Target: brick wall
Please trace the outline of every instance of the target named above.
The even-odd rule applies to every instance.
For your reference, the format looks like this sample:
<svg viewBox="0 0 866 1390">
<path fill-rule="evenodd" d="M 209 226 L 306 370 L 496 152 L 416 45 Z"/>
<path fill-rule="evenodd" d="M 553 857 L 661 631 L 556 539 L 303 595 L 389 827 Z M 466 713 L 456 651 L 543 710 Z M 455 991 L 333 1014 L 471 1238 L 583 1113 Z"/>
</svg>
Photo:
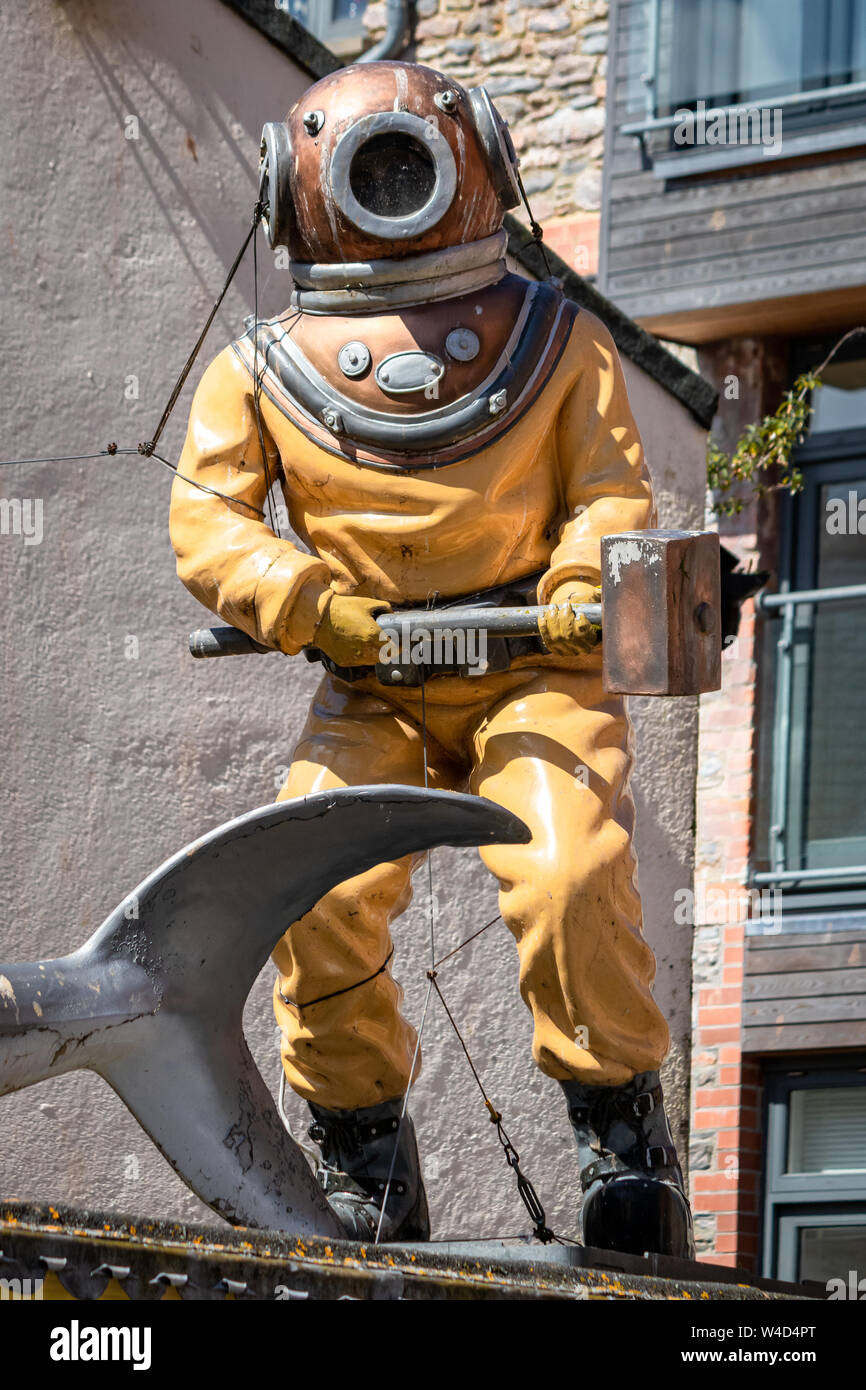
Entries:
<svg viewBox="0 0 866 1390">
<path fill-rule="evenodd" d="M 699 757 L 695 883 L 697 909 L 693 961 L 693 1101 L 690 1162 L 690 1184 L 698 1257 L 751 1269 L 757 1258 L 761 1149 L 761 1112 L 758 1069 L 741 1050 L 742 996 L 745 925 L 736 907 L 747 879 L 751 833 L 754 765 L 755 619 L 751 602 L 745 609 L 737 641 L 724 657 L 723 691 L 702 697 Z M 756 551 L 756 535 L 741 530 L 737 536 L 724 535 L 724 542 L 746 559 Z"/>
<path fill-rule="evenodd" d="M 607 54 L 607 0 L 429 0 L 417 0 L 413 43 L 406 56 L 439 69 L 464 86 L 485 85 L 508 124 L 521 162 L 523 181 L 536 219 L 544 225 L 546 242 L 582 275 L 593 275 L 597 272 Z M 374 0 L 365 13 L 365 25 L 374 40 L 383 32 L 386 11 L 381 0 Z M 514 214 L 527 221 L 523 208 Z"/>
<path fill-rule="evenodd" d="M 750 1269 L 757 1266 L 762 1146 L 762 1105 L 759 1065 L 741 1052 L 746 896 L 754 829 L 757 763 L 758 628 L 752 601 L 743 608 L 738 638 L 723 656 L 723 689 L 701 697 L 698 777 L 693 972 L 693 1099 L 690 1166 L 690 1184 L 699 1258 Z M 746 425 L 777 406 L 784 386 L 786 363 L 784 350 L 770 340 L 737 340 L 701 352 L 699 369 L 722 393 L 716 430 L 721 445 L 730 451 Z M 722 542 L 739 557 L 742 568 L 766 568 L 773 521 L 765 505 L 751 504 L 736 518 L 719 522 Z"/>
</svg>

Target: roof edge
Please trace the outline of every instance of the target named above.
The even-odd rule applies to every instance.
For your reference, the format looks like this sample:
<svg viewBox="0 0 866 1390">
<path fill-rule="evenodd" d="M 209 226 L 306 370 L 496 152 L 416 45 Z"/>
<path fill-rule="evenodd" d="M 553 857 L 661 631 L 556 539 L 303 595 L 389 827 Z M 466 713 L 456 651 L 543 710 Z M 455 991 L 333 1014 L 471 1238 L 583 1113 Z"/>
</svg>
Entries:
<svg viewBox="0 0 866 1390">
<path fill-rule="evenodd" d="M 660 340 L 641 327 L 622 310 L 576 272 L 548 246 L 542 251 L 524 226 L 512 214 L 505 218 L 509 254 L 536 278 L 545 279 L 549 271 L 560 280 L 566 296 L 598 317 L 608 328 L 618 349 L 686 407 L 700 425 L 708 430 L 717 408 L 718 393 L 703 377 L 689 368 L 664 347 Z"/>
<path fill-rule="evenodd" d="M 254 27 L 313 78 L 319 79 L 344 66 L 341 60 L 290 15 L 276 8 L 274 0 L 221 0 L 225 5 Z"/>
</svg>

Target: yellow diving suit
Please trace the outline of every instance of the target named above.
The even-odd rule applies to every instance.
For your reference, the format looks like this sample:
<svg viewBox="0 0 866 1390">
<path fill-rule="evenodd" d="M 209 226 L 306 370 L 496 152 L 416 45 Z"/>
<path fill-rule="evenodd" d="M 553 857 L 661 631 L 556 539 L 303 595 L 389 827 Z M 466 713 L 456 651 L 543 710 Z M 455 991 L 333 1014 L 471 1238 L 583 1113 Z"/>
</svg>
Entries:
<svg viewBox="0 0 866 1390">
<path fill-rule="evenodd" d="M 335 448 L 281 398 L 278 380 L 262 376 L 263 462 L 254 409 L 254 351 L 249 337 L 224 350 L 208 368 L 195 395 L 179 473 L 236 501 L 234 505 L 179 478 L 174 485 L 170 525 L 180 579 L 205 606 L 261 643 L 293 655 L 316 642 L 331 594 L 420 606 L 505 584 L 540 571 L 538 603 L 586 596 L 600 575 L 600 536 L 653 524 L 651 489 L 615 346 L 601 322 L 560 298 L 542 383 L 508 425 L 442 467 L 384 469 L 358 449 Z M 622 698 L 603 692 L 599 651 L 569 652 L 567 641 L 549 654 L 518 656 L 507 671 L 471 678 L 444 675 L 426 683 L 427 777 L 432 787 L 472 790 L 517 813 L 532 829 L 531 843 L 484 848 L 481 857 L 499 881 L 501 912 L 518 945 L 521 994 L 534 1015 L 534 1060 L 551 1077 L 613 1087 L 658 1067 L 668 1049 L 668 1028 L 650 993 L 655 961 L 642 933 L 632 840 L 630 729 Z M 401 993 L 389 967 L 391 922 L 410 902 L 412 862 L 403 859 L 381 865 L 332 891 L 287 934 L 273 955 L 279 974 L 274 995 L 287 1079 L 297 1093 L 330 1109 L 365 1107 L 402 1094 L 409 1080 L 416 1034 L 400 1012 Z M 358 783 L 425 783 L 420 690 L 384 688 L 371 674 L 353 683 L 326 674 L 315 695 L 281 798 Z M 428 343 L 430 311 L 424 308 L 383 319 L 320 319 L 291 311 L 267 327 L 271 338 L 291 339 L 313 364 L 328 351 L 323 333 L 339 343 L 363 331 L 375 361 L 379 336 L 392 352 Z M 492 325 L 491 358 L 502 349 L 520 305 L 538 288 L 512 275 L 491 287 L 447 303 L 448 321 Z M 263 517 L 268 480 L 278 478 L 297 543 L 275 535 Z M 511 312 L 495 316 L 504 296 L 510 296 Z"/>
</svg>

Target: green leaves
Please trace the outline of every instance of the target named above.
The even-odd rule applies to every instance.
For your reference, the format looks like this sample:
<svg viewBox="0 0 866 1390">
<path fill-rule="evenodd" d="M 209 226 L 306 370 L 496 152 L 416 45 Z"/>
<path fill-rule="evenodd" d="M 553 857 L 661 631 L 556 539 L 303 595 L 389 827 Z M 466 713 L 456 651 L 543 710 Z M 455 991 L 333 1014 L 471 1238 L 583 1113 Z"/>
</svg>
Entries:
<svg viewBox="0 0 866 1390">
<path fill-rule="evenodd" d="M 712 510 L 721 517 L 738 515 L 754 496 L 763 497 L 775 491 L 787 491 L 793 496 L 803 488 L 803 474 L 792 462 L 794 450 L 805 438 L 813 408 L 810 398 L 813 392 L 822 386 L 824 370 L 850 338 L 866 334 L 866 327 L 858 326 L 848 331 L 839 339 L 819 366 L 798 376 L 790 390 L 785 393 L 776 412 L 747 427 L 732 454 L 728 455 L 710 435 L 707 446 L 707 485 L 715 495 Z"/>
<path fill-rule="evenodd" d="M 813 370 L 799 376 L 790 390 L 786 392 L 776 412 L 747 427 L 731 455 L 727 454 L 712 436 L 707 441 L 707 475 L 709 488 L 716 494 L 712 510 L 719 516 L 738 515 L 752 496 L 765 496 L 771 492 L 785 490 L 795 495 L 803 486 L 802 472 L 791 463 L 794 450 L 805 438 L 813 409 L 809 396 L 822 382 Z"/>
</svg>

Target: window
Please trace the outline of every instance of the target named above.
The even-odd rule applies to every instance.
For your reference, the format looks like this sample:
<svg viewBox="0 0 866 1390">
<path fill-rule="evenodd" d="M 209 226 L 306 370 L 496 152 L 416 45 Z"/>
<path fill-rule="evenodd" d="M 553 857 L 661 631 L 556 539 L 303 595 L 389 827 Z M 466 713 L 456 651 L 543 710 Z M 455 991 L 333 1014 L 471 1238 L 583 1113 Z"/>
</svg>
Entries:
<svg viewBox="0 0 866 1390">
<path fill-rule="evenodd" d="M 823 1062 L 807 1061 L 802 1067 L 789 1062 L 764 1074 L 767 1102 L 763 1257 L 762 1274 L 790 1281 L 843 1279 L 848 1286 L 850 1271 L 856 1271 L 858 1279 L 866 1279 L 866 1061 L 830 1060 Z"/>
<path fill-rule="evenodd" d="M 365 34 L 363 16 L 367 0 L 276 0 L 276 7 L 289 14 L 340 57 L 356 56 L 363 47 Z"/>
<path fill-rule="evenodd" d="M 779 589 L 796 595 L 802 591 L 852 589 L 855 596 L 820 602 L 801 601 L 768 614 L 764 620 L 764 683 L 773 691 L 761 729 L 764 758 L 757 867 L 785 887 L 787 907 L 814 906 L 795 897 L 817 887 L 828 897 L 844 888 L 849 902 L 866 902 L 866 778 L 863 771 L 864 697 L 866 690 L 866 643 L 861 639 L 866 618 L 866 359 L 850 356 L 833 362 L 824 374 L 825 386 L 816 393 L 810 436 L 797 455 L 806 481 L 803 492 L 780 507 Z M 824 345 L 811 345 L 804 360 L 811 365 L 822 359 Z"/>
<path fill-rule="evenodd" d="M 660 114 L 670 114 L 677 108 L 692 107 L 701 99 L 710 107 L 771 101 L 779 97 L 866 82 L 866 0 L 661 0 L 658 86 Z"/>
</svg>

